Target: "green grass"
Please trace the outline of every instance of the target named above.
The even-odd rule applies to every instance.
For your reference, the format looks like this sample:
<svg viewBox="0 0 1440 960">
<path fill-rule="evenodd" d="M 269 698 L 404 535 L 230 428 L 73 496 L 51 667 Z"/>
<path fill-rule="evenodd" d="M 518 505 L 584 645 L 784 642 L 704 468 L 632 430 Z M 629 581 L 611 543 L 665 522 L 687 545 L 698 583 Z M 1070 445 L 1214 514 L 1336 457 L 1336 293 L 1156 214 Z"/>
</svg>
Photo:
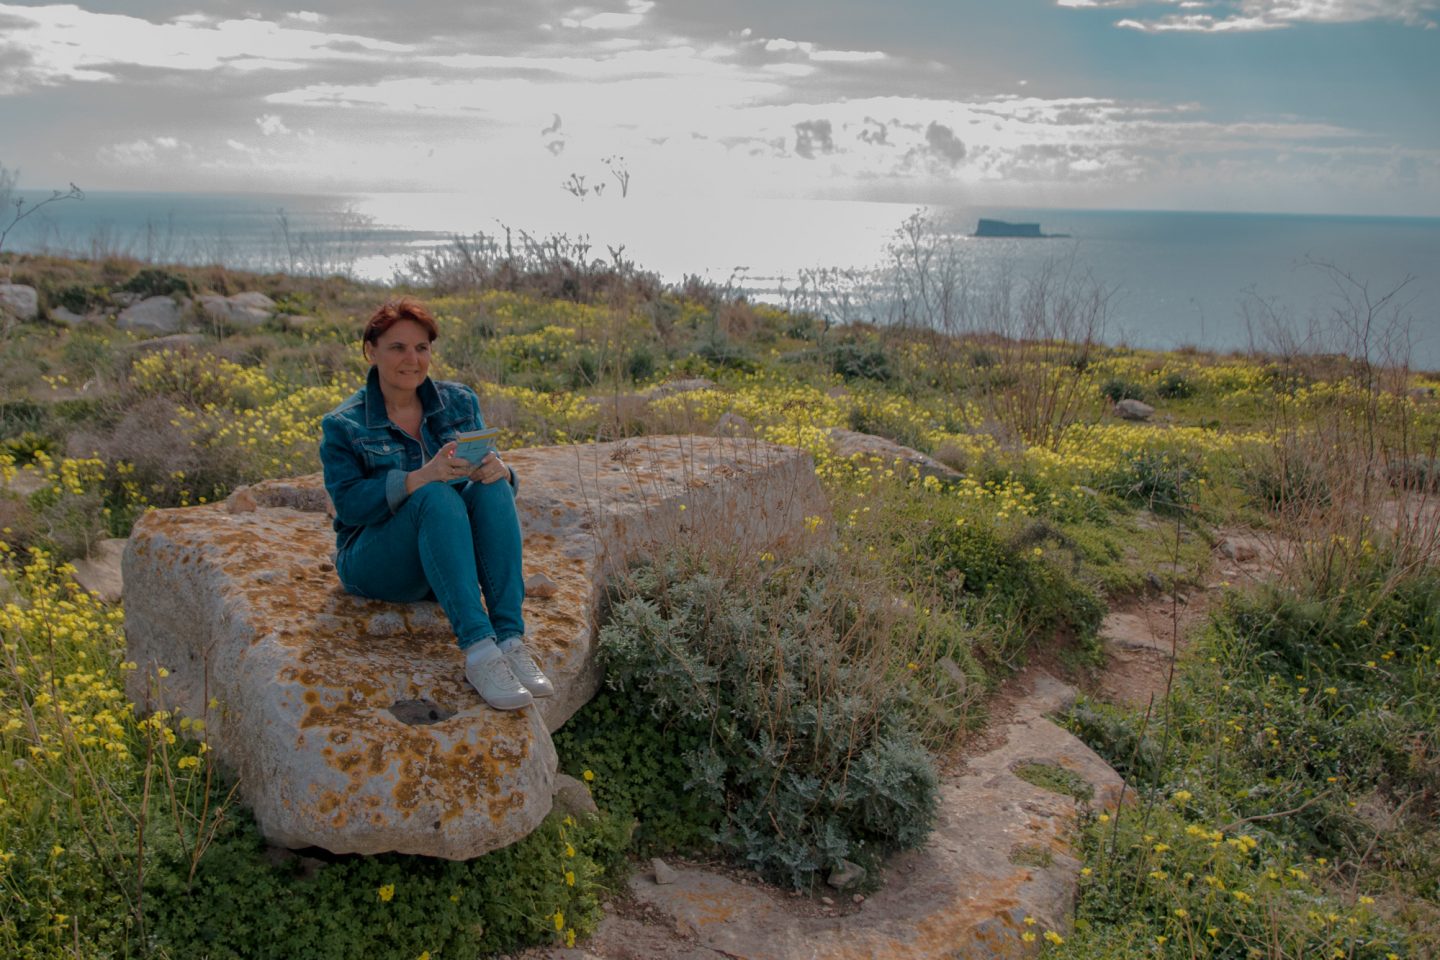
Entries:
<svg viewBox="0 0 1440 960">
<path fill-rule="evenodd" d="M 1013 771 L 1020 779 L 1053 793 L 1070 797 L 1086 803 L 1093 799 L 1093 787 L 1079 775 L 1056 764 L 1041 762 L 1028 762 L 1018 765 Z"/>
</svg>

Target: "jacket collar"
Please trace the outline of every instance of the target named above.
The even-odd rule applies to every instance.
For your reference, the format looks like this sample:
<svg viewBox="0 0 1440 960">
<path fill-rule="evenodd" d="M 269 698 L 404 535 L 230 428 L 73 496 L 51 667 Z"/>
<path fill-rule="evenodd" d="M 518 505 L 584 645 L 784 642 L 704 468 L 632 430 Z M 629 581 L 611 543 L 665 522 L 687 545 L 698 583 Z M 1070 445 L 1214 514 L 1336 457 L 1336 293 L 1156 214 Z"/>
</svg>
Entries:
<svg viewBox="0 0 1440 960">
<path fill-rule="evenodd" d="M 369 369 L 365 389 L 366 426 L 370 428 L 382 427 L 391 423 L 385 408 L 383 394 L 378 379 L 378 369 L 372 364 Z M 428 376 L 416 390 L 422 405 L 423 417 L 426 419 L 443 409 L 445 405 L 438 389 Z"/>
</svg>

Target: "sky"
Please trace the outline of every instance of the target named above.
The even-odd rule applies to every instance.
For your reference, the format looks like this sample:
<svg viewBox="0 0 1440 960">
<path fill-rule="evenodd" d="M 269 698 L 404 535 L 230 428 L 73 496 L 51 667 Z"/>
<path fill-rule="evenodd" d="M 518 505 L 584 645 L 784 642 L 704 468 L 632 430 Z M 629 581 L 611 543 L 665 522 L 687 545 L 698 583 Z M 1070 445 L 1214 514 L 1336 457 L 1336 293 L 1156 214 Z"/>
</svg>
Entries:
<svg viewBox="0 0 1440 960">
<path fill-rule="evenodd" d="M 275 2 L 268 0 L 87 0 L 65 4 L 0 1 L 0 163 L 26 188 L 77 185 L 96 190 L 311 192 L 434 191 L 620 203 L 627 199 L 821 198 L 964 205 L 1407 215 L 1440 215 L 1440 0 L 607 0 L 591 5 L 535 0 Z"/>
</svg>

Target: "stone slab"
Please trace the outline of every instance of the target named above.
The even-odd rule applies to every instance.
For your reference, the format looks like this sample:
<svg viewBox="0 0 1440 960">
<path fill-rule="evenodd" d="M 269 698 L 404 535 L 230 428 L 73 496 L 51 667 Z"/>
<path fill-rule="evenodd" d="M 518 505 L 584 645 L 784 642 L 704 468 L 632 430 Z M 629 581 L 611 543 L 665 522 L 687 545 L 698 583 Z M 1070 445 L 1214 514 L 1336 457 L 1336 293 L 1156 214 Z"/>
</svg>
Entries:
<svg viewBox="0 0 1440 960">
<path fill-rule="evenodd" d="M 107 603 L 118 603 L 123 595 L 122 559 L 127 542 L 125 538 L 112 538 L 99 542 L 88 557 L 74 562 L 74 578 L 81 587 L 96 594 Z"/>
<path fill-rule="evenodd" d="M 288 847 L 319 846 L 337 853 L 407 852 L 462 860 L 519 840 L 550 810 L 556 760 L 549 734 L 591 698 L 601 682 L 595 647 L 595 617 L 608 574 L 628 558 L 667 542 L 717 539 L 756 551 L 805 536 L 804 517 L 826 511 L 811 460 L 803 451 L 754 441 L 692 437 L 651 437 L 621 442 L 508 451 L 506 457 L 521 478 L 519 501 L 527 572 L 544 572 L 558 587 L 553 596 L 524 604 L 530 645 L 558 693 L 525 710 L 505 714 L 485 706 L 463 678 L 461 655 L 436 603 L 389 604 L 346 595 L 335 578 L 328 504 L 319 475 L 257 484 L 227 503 L 149 512 L 137 523 L 124 557 L 128 658 L 141 665 L 127 691 L 142 706 L 175 708 L 206 720 L 211 749 L 239 775 L 240 789 L 268 840 Z"/>
</svg>

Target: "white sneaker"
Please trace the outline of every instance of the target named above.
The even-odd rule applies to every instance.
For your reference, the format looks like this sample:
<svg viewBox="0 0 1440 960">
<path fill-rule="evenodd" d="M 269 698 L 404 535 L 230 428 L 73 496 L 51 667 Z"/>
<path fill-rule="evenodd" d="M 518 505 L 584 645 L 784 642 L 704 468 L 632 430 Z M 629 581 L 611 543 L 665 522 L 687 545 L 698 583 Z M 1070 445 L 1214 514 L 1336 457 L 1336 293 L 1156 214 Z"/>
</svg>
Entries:
<svg viewBox="0 0 1440 960">
<path fill-rule="evenodd" d="M 501 654 L 484 659 L 466 657 L 465 675 L 487 704 L 498 710 L 517 710 L 531 704 L 533 700 L 531 694 L 516 677 L 507 658 Z"/>
<path fill-rule="evenodd" d="M 540 669 L 523 641 L 514 645 L 508 650 L 502 651 L 503 657 L 508 663 L 514 675 L 527 691 L 535 698 L 550 697 L 554 692 L 553 684 Z"/>
</svg>

